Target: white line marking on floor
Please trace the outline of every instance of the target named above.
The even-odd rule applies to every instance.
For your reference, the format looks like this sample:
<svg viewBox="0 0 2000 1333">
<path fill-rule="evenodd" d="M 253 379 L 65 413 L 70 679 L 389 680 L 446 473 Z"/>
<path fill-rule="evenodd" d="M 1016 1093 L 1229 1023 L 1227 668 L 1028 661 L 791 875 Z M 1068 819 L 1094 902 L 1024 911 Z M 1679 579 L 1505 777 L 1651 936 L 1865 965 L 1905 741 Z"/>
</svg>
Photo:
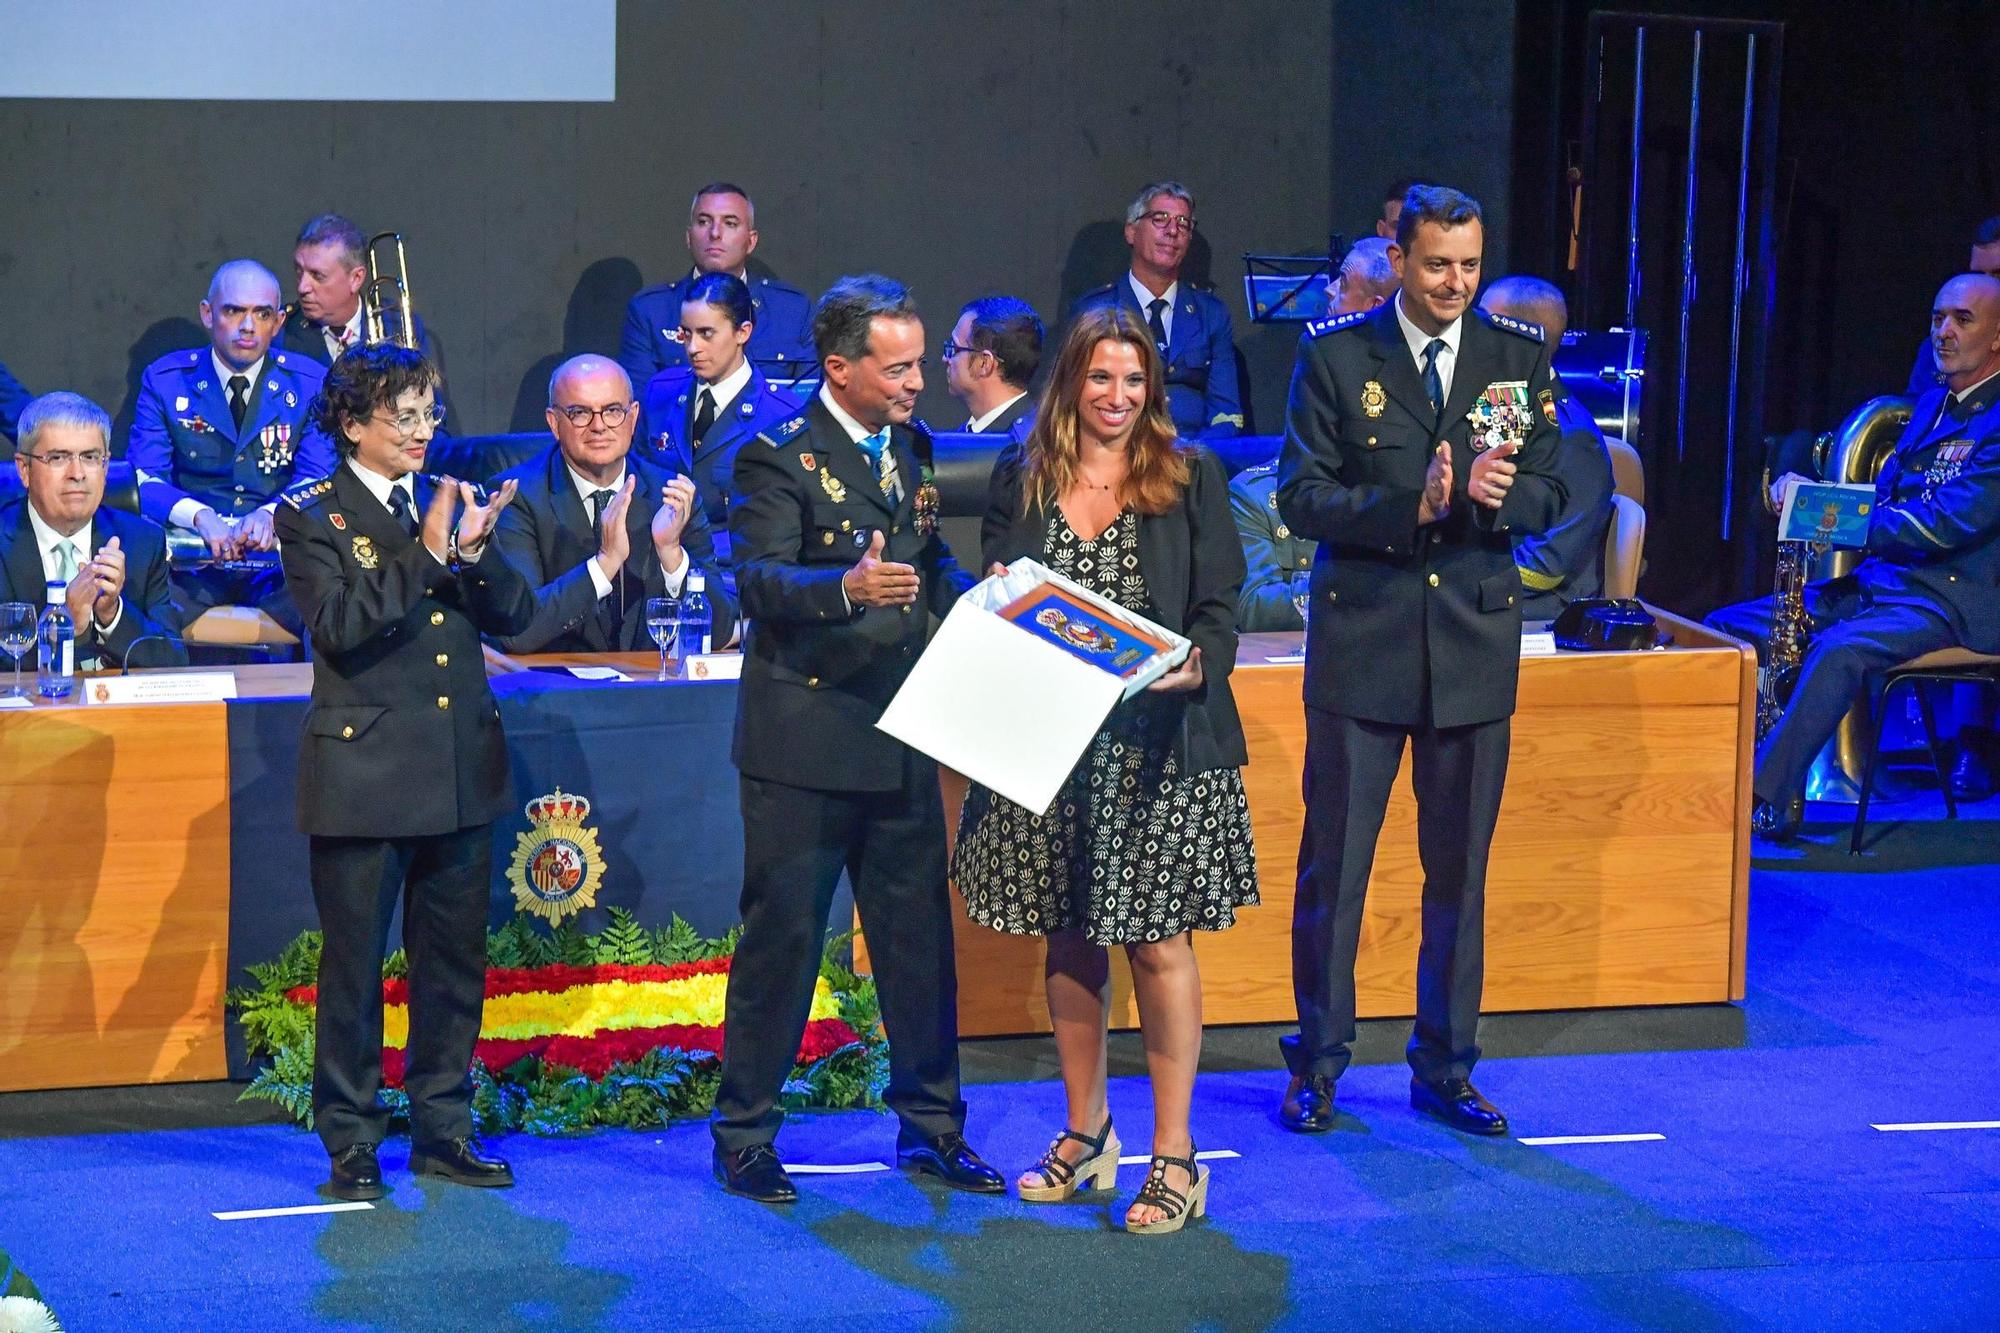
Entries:
<svg viewBox="0 0 2000 1333">
<path fill-rule="evenodd" d="M 1578 1145 L 1662 1141 L 1667 1137 L 1663 1133 L 1642 1133 L 1524 1137 L 1517 1140 L 1521 1144 L 1531 1146 Z"/>
<path fill-rule="evenodd" d="M 1884 1123 L 1871 1125 L 1873 1129 L 1884 1132 L 1908 1132 L 2000 1129 L 2000 1120 L 1983 1121 Z"/>
<path fill-rule="evenodd" d="M 1197 1161 L 1235 1159 L 1240 1158 L 1241 1154 L 1233 1150 L 1216 1150 L 1212 1151 L 1200 1151 L 1195 1154 Z M 1119 1165 L 1149 1164 L 1151 1159 L 1150 1155 L 1132 1155 L 1119 1157 Z"/>
<path fill-rule="evenodd" d="M 822 1175 L 844 1175 L 885 1172 L 891 1169 L 888 1164 L 877 1162 L 834 1164 L 800 1164 L 787 1162 L 783 1167 L 789 1174 Z"/>
<path fill-rule="evenodd" d="M 212 1216 L 218 1220 L 229 1221 L 246 1220 L 367 1210 L 372 1210 L 375 1205 L 366 1201 L 344 1201 L 325 1204 L 259 1209 L 213 1212 Z"/>
</svg>

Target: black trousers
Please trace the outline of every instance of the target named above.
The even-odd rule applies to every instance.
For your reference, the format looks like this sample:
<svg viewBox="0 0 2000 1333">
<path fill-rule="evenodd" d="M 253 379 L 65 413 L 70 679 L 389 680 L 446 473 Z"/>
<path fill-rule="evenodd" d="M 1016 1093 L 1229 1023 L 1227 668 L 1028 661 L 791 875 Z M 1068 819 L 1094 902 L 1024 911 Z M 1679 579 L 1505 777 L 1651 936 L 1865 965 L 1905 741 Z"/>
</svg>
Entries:
<svg viewBox="0 0 2000 1333">
<path fill-rule="evenodd" d="M 1308 707 L 1304 784 L 1305 814 L 1293 924 L 1293 973 L 1300 1032 L 1281 1043 L 1293 1075 L 1339 1077 L 1349 1065 L 1356 1028 L 1355 966 L 1365 898 L 1380 829 L 1406 741 L 1411 747 L 1420 857 L 1424 872 L 1417 984 L 1417 1015 L 1406 1055 L 1415 1074 L 1429 1081 L 1468 1076 L 1479 1055 L 1477 1029 L 1483 981 L 1484 890 L 1487 861 L 1506 775 L 1510 734 L 1509 719 L 1445 729 L 1380 724 Z"/>
<path fill-rule="evenodd" d="M 1927 652 L 1959 645 L 1958 635 L 1943 614 L 1904 602 L 1874 603 L 1853 578 L 1844 578 L 1807 584 L 1803 606 L 1812 630 L 1798 677 L 1781 716 L 1757 751 L 1752 791 L 1764 801 L 1781 806 L 1802 795 L 1814 759 L 1854 704 L 1867 700 L 1870 689 L 1889 668 Z M 1772 599 L 1765 598 L 1717 609 L 1706 619 L 1709 625 L 1756 644 L 1761 660 L 1767 648 L 1772 620 Z"/>
<path fill-rule="evenodd" d="M 745 843 L 745 881 L 741 902 L 742 935 L 732 964 L 725 1007 L 725 1047 L 721 1082 L 711 1126 L 717 1147 L 732 1153 L 774 1139 L 784 1119 L 777 1096 L 793 1070 L 824 948 L 828 915 L 842 869 L 846 869 L 868 944 L 890 1048 L 890 1082 L 884 1098 L 909 1135 L 927 1138 L 963 1129 L 957 1044 L 956 980 L 941 801 L 934 766 L 912 760 L 902 790 L 876 793 L 827 792 L 745 777 L 739 780 Z"/>
<path fill-rule="evenodd" d="M 422 1144 L 471 1135 L 469 1068 L 482 1017 L 491 865 L 490 824 L 445 834 L 391 839 L 313 836 L 310 840 L 311 879 L 324 939 L 319 969 L 313 1099 L 316 1130 L 331 1155 L 355 1143 L 379 1143 L 386 1135 L 387 1111 L 379 1102 L 383 1017 L 381 970 L 393 910 L 401 899 L 409 970 L 409 1025 L 404 1086 L 409 1096 L 412 1140 Z"/>
</svg>

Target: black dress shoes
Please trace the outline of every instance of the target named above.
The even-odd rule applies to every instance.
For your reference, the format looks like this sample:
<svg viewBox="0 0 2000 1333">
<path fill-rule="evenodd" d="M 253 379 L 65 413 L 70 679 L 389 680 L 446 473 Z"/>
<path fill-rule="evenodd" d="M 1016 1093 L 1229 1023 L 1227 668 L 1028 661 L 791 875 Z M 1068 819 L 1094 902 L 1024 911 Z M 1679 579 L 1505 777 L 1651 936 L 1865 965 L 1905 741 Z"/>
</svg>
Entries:
<svg viewBox="0 0 2000 1333">
<path fill-rule="evenodd" d="M 771 1144 L 754 1144 L 732 1153 L 718 1147 L 713 1153 L 713 1169 L 716 1180 L 730 1193 L 768 1204 L 789 1204 L 797 1201 L 797 1189 Z"/>
<path fill-rule="evenodd" d="M 1311 1134 L 1322 1133 L 1332 1129 L 1336 1120 L 1335 1101 L 1335 1081 L 1330 1075 L 1292 1076 L 1280 1109 L 1280 1121 L 1283 1127 L 1295 1133 Z"/>
<path fill-rule="evenodd" d="M 1508 1122 L 1502 1113 L 1477 1092 L 1468 1079 L 1448 1078 L 1432 1083 L 1413 1076 L 1411 1083 L 1411 1105 L 1413 1109 L 1431 1116 L 1464 1133 L 1485 1136 L 1501 1136 L 1508 1133 Z"/>
<path fill-rule="evenodd" d="M 352 1145 L 331 1156 L 330 1176 L 325 1191 L 336 1198 L 349 1201 L 368 1201 L 383 1197 L 387 1192 L 382 1179 L 375 1144 L 362 1143 Z"/>
<path fill-rule="evenodd" d="M 511 1187 L 515 1182 L 510 1166 L 499 1157 L 483 1151 L 474 1139 L 461 1138 L 446 1141 L 412 1145 L 410 1168 L 414 1175 L 435 1177 L 470 1186 L 490 1188 Z"/>
<path fill-rule="evenodd" d="M 1000 1174 L 980 1158 L 960 1133 L 952 1132 L 921 1141 L 899 1136 L 897 1155 L 899 1166 L 924 1174 L 935 1175 L 952 1188 L 975 1193 L 1005 1193 L 1005 1183 Z"/>
<path fill-rule="evenodd" d="M 1970 745 L 1962 745 L 1956 762 L 1949 776 L 1950 789 L 1955 800 L 1966 802 L 1983 801 L 1994 794 L 1995 784 L 1990 770 L 1977 749 Z"/>
<path fill-rule="evenodd" d="M 1751 819 L 1752 832 L 1758 838 L 1771 843 L 1782 844 L 1793 842 L 1798 838 L 1802 821 L 1803 800 L 1788 801 L 1782 805 L 1754 797 Z"/>
</svg>

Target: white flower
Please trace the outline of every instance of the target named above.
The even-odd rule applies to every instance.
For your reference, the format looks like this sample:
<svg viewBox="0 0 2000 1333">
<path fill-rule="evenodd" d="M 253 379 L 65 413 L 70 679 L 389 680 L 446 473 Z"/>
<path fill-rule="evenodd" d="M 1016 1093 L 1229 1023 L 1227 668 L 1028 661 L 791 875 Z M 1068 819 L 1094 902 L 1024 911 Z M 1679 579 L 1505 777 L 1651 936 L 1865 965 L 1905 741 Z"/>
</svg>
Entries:
<svg viewBox="0 0 2000 1333">
<path fill-rule="evenodd" d="M 0 1297 L 0 1333 L 62 1333 L 61 1326 L 47 1306 L 40 1301 L 29 1297 Z"/>
</svg>

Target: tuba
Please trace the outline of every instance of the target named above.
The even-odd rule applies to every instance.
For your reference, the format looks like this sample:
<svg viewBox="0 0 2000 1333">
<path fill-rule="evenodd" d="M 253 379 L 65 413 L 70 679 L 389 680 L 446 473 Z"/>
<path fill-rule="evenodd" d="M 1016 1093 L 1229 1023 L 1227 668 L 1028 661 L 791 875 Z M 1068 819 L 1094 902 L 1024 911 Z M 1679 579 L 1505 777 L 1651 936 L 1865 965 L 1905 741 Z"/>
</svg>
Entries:
<svg viewBox="0 0 2000 1333">
<path fill-rule="evenodd" d="M 405 248 L 400 232 L 383 232 L 369 238 L 366 254 L 369 277 L 361 293 L 364 319 L 363 341 L 370 344 L 389 342 L 414 351 L 418 345 L 414 304 L 411 296 Z M 393 245 L 393 269 L 385 269 L 382 256 Z"/>
</svg>

